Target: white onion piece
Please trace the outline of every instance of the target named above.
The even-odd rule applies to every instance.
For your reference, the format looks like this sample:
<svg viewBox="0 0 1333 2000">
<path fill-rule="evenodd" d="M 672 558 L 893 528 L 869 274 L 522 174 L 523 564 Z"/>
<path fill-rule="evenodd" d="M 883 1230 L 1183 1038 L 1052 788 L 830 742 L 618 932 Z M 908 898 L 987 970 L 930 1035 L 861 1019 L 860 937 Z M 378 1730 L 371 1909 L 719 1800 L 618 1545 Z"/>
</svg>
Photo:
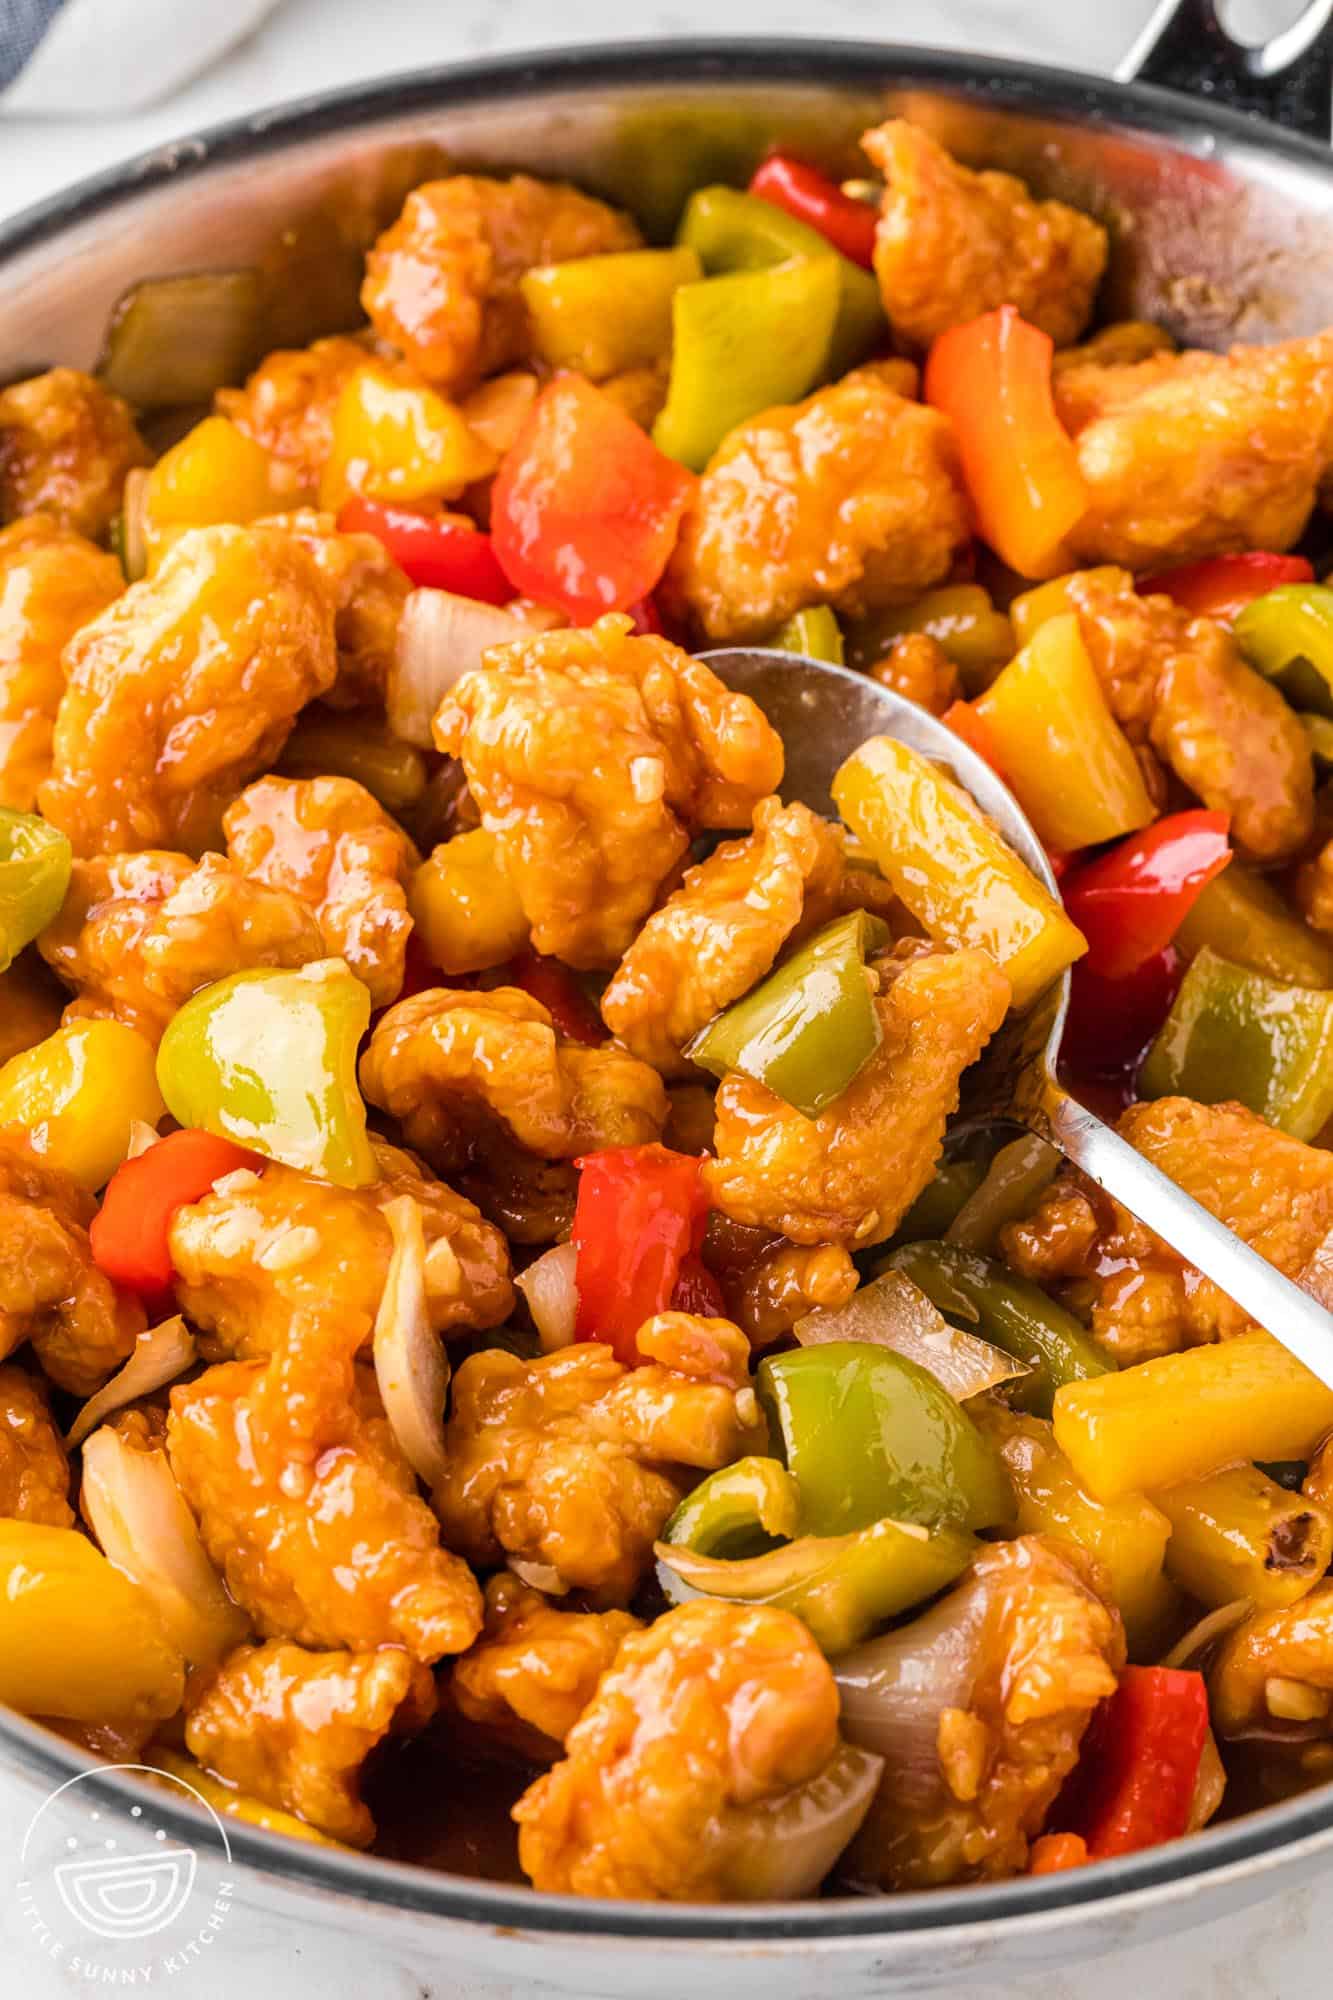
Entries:
<svg viewBox="0 0 1333 2000">
<path fill-rule="evenodd" d="M 1188 1667 L 1244 1621 L 1255 1608 L 1250 1598 L 1240 1598 L 1210 1611 L 1184 1634 L 1164 1657 L 1160 1664 L 1167 1668 Z"/>
<path fill-rule="evenodd" d="M 795 1323 L 795 1337 L 803 1346 L 838 1341 L 859 1341 L 881 1346 L 921 1365 L 960 1403 L 999 1384 L 1029 1374 L 1028 1366 L 977 1336 L 951 1327 L 931 1301 L 900 1272 L 891 1271 L 860 1289 L 841 1306 L 814 1310 Z"/>
<path fill-rule="evenodd" d="M 883 1769 L 881 1758 L 843 1743 L 821 1772 L 802 1786 L 745 1809 L 727 1872 L 729 1888 L 749 1899 L 786 1901 L 814 1894 L 860 1827 L 872 1803 Z"/>
<path fill-rule="evenodd" d="M 209 1667 L 248 1637 L 251 1623 L 229 1595 L 201 1543 L 193 1515 L 179 1489 L 165 1451 L 135 1449 L 110 1428 L 101 1427 L 87 1440 L 83 1452 L 80 1508 L 108 1560 L 140 1586 L 152 1600 L 168 1636 L 190 1662 Z"/>
<path fill-rule="evenodd" d="M 569 1592 L 570 1584 L 555 1567 L 544 1563 L 510 1556 L 507 1563 L 508 1569 L 522 1582 L 547 1596 L 563 1596 Z"/>
<path fill-rule="evenodd" d="M 159 1141 L 159 1135 L 155 1128 L 145 1121 L 136 1119 L 130 1122 L 128 1143 L 125 1155 L 126 1161 L 139 1157 Z"/>
<path fill-rule="evenodd" d="M 572 1241 L 554 1246 L 533 1262 L 514 1282 L 525 1298 L 544 1351 L 550 1353 L 574 1343 L 579 1300 L 575 1282 L 577 1251 Z"/>
<path fill-rule="evenodd" d="M 179 1376 L 196 1358 L 196 1344 L 182 1317 L 176 1315 L 139 1335 L 134 1349 L 122 1368 L 82 1406 L 64 1441 L 68 1450 L 77 1447 L 102 1421 L 132 1401 L 151 1394 Z"/>
<path fill-rule="evenodd" d="M 945 1708 L 968 1708 L 978 1669 L 982 1636 L 991 1593 L 984 1583 L 969 1578 L 929 1610 L 906 1625 L 868 1641 L 831 1663 L 841 1696 L 841 1728 L 847 1739 L 883 1757 L 892 1773 L 895 1792 L 908 1807 L 927 1804 L 937 1796 L 943 1783 L 937 1751 L 939 1716 Z"/>
<path fill-rule="evenodd" d="M 387 685 L 387 714 L 393 733 L 418 748 L 434 748 L 431 723 L 444 697 L 462 675 L 479 667 L 486 649 L 528 636 L 532 626 L 508 610 L 441 590 L 419 587 L 409 595 L 403 611 Z"/>
<path fill-rule="evenodd" d="M 1034 1134 L 1025 1134 L 999 1150 L 980 1184 L 969 1197 L 945 1233 L 945 1241 L 975 1252 L 990 1253 L 1000 1229 L 1028 1209 L 1035 1198 L 1054 1177 L 1062 1158 L 1055 1148 Z"/>
<path fill-rule="evenodd" d="M 1187 1832 L 1198 1831 L 1210 1821 L 1220 1807 L 1226 1786 L 1227 1776 L 1213 1731 L 1210 1727 L 1206 1733 L 1186 1827 Z"/>
<path fill-rule="evenodd" d="M 415 1472 L 428 1486 L 436 1486 L 444 1477 L 443 1415 L 450 1374 L 448 1358 L 429 1317 L 426 1285 L 424 1232 L 419 1205 L 408 1195 L 387 1202 L 381 1211 L 393 1235 L 393 1251 L 373 1333 L 373 1360 L 381 1398 L 399 1446 Z"/>
</svg>

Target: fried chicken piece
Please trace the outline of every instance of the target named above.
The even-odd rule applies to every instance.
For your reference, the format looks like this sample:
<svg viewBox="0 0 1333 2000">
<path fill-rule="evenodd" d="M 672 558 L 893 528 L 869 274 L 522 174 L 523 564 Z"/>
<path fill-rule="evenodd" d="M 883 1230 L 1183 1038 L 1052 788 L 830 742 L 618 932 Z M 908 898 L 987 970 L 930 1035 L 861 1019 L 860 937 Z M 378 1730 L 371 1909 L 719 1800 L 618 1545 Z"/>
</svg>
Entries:
<svg viewBox="0 0 1333 2000">
<path fill-rule="evenodd" d="M 330 589 L 334 605 L 338 674 L 325 699 L 338 708 L 376 707 L 382 710 L 403 611 L 412 586 L 378 538 L 368 533 L 338 531 L 334 515 L 311 509 L 271 517 L 264 525 L 282 528 L 309 551 Z"/>
<path fill-rule="evenodd" d="M 503 1349 L 482 1350 L 465 1361 L 454 1376 L 452 1412 L 446 1428 L 447 1476 L 432 1498 L 448 1543 L 479 1565 L 493 1567 L 508 1556 L 548 1566 L 602 1609 L 627 1604 L 650 1562 L 653 1542 L 690 1482 L 680 1469 L 715 1470 L 743 1453 L 755 1422 L 735 1389 L 652 1364 L 626 1369 L 603 1342 L 581 1342 L 527 1363 Z"/>
<path fill-rule="evenodd" d="M 54 722 L 65 685 L 62 650 L 78 629 L 105 609 L 125 586 L 117 559 L 43 513 L 17 521 L 0 531 L 0 805 L 30 812 L 40 783 L 49 773 Z"/>
<path fill-rule="evenodd" d="M 379 1310 L 392 1254 L 392 1235 L 382 1211 L 390 1201 L 408 1194 L 420 1208 L 426 1248 L 426 1300 L 431 1323 L 437 1333 L 500 1325 L 510 1314 L 514 1297 L 505 1240 L 468 1201 L 422 1171 L 411 1155 L 372 1138 L 378 1178 L 366 1188 L 345 1189 L 271 1161 L 260 1174 L 232 1174 L 200 1200 L 177 1209 L 169 1230 L 179 1306 L 202 1331 L 201 1349 L 210 1358 L 261 1359 L 283 1347 L 293 1312 L 331 1302 L 364 1315 L 368 1328 Z"/>
<path fill-rule="evenodd" d="M 329 1304 L 293 1312 L 284 1346 L 267 1362 L 224 1362 L 172 1390 L 167 1444 L 173 1472 L 198 1522 L 204 1547 L 261 1635 L 320 1649 L 349 1648 L 357 1653 L 395 1645 L 427 1664 L 470 1645 L 481 1626 L 481 1594 L 467 1565 L 440 1545 L 438 1529 L 382 1411 L 372 1374 L 353 1365 L 367 1332 L 365 1315 Z"/>
<path fill-rule="evenodd" d="M 273 349 L 241 388 L 222 388 L 215 394 L 215 408 L 268 453 L 277 483 L 294 494 L 315 494 L 332 445 L 333 417 L 340 394 L 349 379 L 371 356 L 363 339 L 339 335 L 316 341 L 305 349 Z"/>
<path fill-rule="evenodd" d="M 185 1742 L 190 1753 L 205 1768 L 241 1792 L 294 1815 L 336 1839 L 362 1848 L 375 1837 L 375 1821 L 360 1795 L 361 1768 L 370 1752 L 388 1735 L 422 1728 L 435 1712 L 435 1689 L 429 1670 L 399 1647 L 384 1647 L 375 1652 L 309 1651 L 290 1643 L 272 1642 L 236 1649 L 213 1672 L 192 1677 L 186 1695 Z"/>
<path fill-rule="evenodd" d="M 47 1395 L 39 1380 L 18 1366 L 0 1365 L 0 1518 L 22 1520 L 57 1527 L 72 1527 L 75 1518 L 68 1501 L 69 1467 L 61 1437 L 51 1415 Z"/>
<path fill-rule="evenodd" d="M 83 1398 L 93 1393 L 128 1356 L 146 1323 L 142 1307 L 132 1294 L 117 1292 L 91 1259 L 87 1230 L 97 1204 L 68 1176 L 33 1153 L 23 1132 L 8 1129 L 0 1136 L 0 1358 L 29 1340 L 51 1382 Z"/>
<path fill-rule="evenodd" d="M 426 380 L 449 389 L 526 360 L 529 352 L 529 320 L 518 282 L 531 267 L 639 247 L 642 239 L 631 218 L 565 184 L 516 175 L 507 180 L 463 174 L 423 184 L 410 193 L 398 218 L 368 253 L 361 302 L 378 335 L 401 351 Z"/>
<path fill-rule="evenodd" d="M 1138 749 L 1148 744 L 1207 805 L 1230 814 L 1236 843 L 1254 858 L 1269 862 L 1287 859 L 1306 843 L 1313 827 L 1313 770 L 1308 741 L 1296 715 L 1276 689 L 1243 660 L 1229 632 L 1213 619 L 1193 617 L 1164 594 L 1138 595 L 1129 571 L 1107 566 L 1068 577 L 1064 590 L 1115 718 Z"/>
<path fill-rule="evenodd" d="M 1062 387 L 1073 371 L 1083 367 L 1093 367 L 1099 370 L 1131 366 L 1154 357 L 1176 354 L 1176 343 L 1165 329 L 1149 321 L 1129 320 L 1113 322 L 1095 332 L 1079 345 L 1062 347 L 1052 356 L 1052 376 Z"/>
<path fill-rule="evenodd" d="M 1324 1580 L 1299 1601 L 1274 1611 L 1254 1613 L 1225 1637 L 1209 1675 L 1210 1710 L 1215 1729 L 1225 1739 L 1256 1731 L 1281 1735 L 1283 1722 L 1295 1720 L 1289 1713 L 1288 1688 L 1279 1692 L 1279 1706 L 1270 1706 L 1269 1693 L 1272 1682 L 1293 1684 L 1310 1695 L 1309 1717 L 1291 1733 L 1307 1737 L 1316 1724 L 1327 1735 L 1333 1695 L 1333 1582 Z"/>
<path fill-rule="evenodd" d="M 941 1149 L 947 1117 L 957 1108 L 959 1079 L 1003 1021 L 1011 998 L 1009 983 L 984 951 L 919 951 L 917 956 L 883 965 L 884 984 L 876 1000 L 882 1041 L 845 1091 L 814 1120 L 806 1118 L 762 1084 L 737 1072 L 726 1077 L 717 1094 L 716 1160 L 705 1163 L 704 1180 L 714 1204 L 735 1221 L 778 1232 L 797 1243 L 865 1247 L 889 1237 L 932 1173 Z"/>
<path fill-rule="evenodd" d="M 728 1307 L 754 1347 L 767 1347 L 792 1330 L 801 1318 L 815 1309 L 833 1309 L 846 1303 L 859 1286 L 859 1274 L 849 1252 L 840 1245 L 801 1246 L 773 1237 L 755 1260 L 722 1278 Z"/>
<path fill-rule="evenodd" d="M 1061 1286 L 1071 1305 L 1089 1319 L 1093 1336 L 1121 1366 L 1247 1332 L 1253 1324 L 1238 1306 L 1111 1198 L 1095 1193 L 1065 1168 L 1040 1197 L 1028 1218 L 1007 1225 L 1000 1236 L 1002 1254 L 1015 1270 L 1047 1287 Z M 1297 1279 L 1333 1224 L 1333 1153 L 1299 1142 L 1274 1129 L 1237 1102 L 1206 1106 L 1175 1096 L 1129 1107 L 1117 1129 L 1136 1149 L 1287 1276 Z"/>
<path fill-rule="evenodd" d="M 291 535 L 272 528 L 215 526 L 181 534 L 153 576 L 135 584 L 72 639 L 64 654 L 68 683 L 56 720 L 52 775 L 39 790 L 40 810 L 70 836 L 78 855 L 158 846 L 198 853 L 215 840 L 222 810 L 247 779 L 276 759 L 300 707 L 331 687 L 337 668 L 329 591 L 313 559 Z"/>
<path fill-rule="evenodd" d="M 946 576 L 971 531 L 953 434 L 946 418 L 900 393 L 899 363 L 866 366 L 794 405 L 770 409 L 731 429 L 715 452 L 683 517 L 680 537 L 666 574 L 666 595 L 714 643 L 765 639 L 798 610 L 822 603 L 852 618 L 911 601 Z"/>
<path fill-rule="evenodd" d="M 41 954 L 76 996 L 66 1010 L 66 1019 L 89 1016 L 118 1018 L 156 1043 L 180 1006 L 198 989 L 241 969 L 299 967 L 328 956 L 318 925 L 296 896 L 240 874 L 218 854 L 208 854 L 196 865 L 188 856 L 159 849 L 76 860 L 63 908 L 38 941 Z"/>
<path fill-rule="evenodd" d="M 510 1140 L 498 1127 L 455 1175 L 459 1188 L 513 1244 L 528 1246 L 551 1244 L 569 1238 L 577 1193 L 577 1172 L 567 1161 L 543 1161 Z"/>
<path fill-rule="evenodd" d="M 601 1676 L 611 1667 L 622 1640 L 642 1628 L 639 1620 L 624 1611 L 589 1613 L 562 1609 L 507 1571 L 491 1577 L 485 1590 L 486 1620 L 481 1638 L 454 1665 L 449 1686 L 455 1703 L 464 1717 L 500 1736 L 526 1756 L 550 1763 L 593 1697 Z"/>
<path fill-rule="evenodd" d="M 1027 1536 L 985 1548 L 962 1583 L 936 1607 L 895 1635 L 893 1680 L 905 1690 L 931 1691 L 937 1704 L 933 1764 L 904 1744 L 899 1758 L 890 1753 L 877 1796 L 843 1866 L 848 1879 L 886 1891 L 1001 1878 L 1023 1871 L 1032 1841 L 1076 1760 L 1084 1731 L 1097 1704 L 1114 1692 L 1125 1657 L 1124 1633 L 1098 1565 L 1074 1544 Z M 882 1748 L 872 1711 L 883 1694 L 864 1699 L 844 1686 L 843 1728 L 851 1740 Z M 923 1731 L 931 1719 L 917 1708 Z"/>
<path fill-rule="evenodd" d="M 777 789 L 783 768 L 782 742 L 751 699 L 728 691 L 707 666 L 658 636 L 635 637 L 629 619 L 610 615 L 586 630 L 557 631 L 489 650 L 484 668 L 463 677 L 446 698 L 433 725 L 437 746 L 461 758 L 469 787 L 532 929 L 534 948 L 581 969 L 615 965 L 698 829 L 749 826 L 757 802 Z"/>
<path fill-rule="evenodd" d="M 94 540 L 103 539 L 122 504 L 126 472 L 148 462 L 149 454 L 136 429 L 129 406 L 92 377 L 75 369 L 60 367 L 0 389 L 0 521 L 42 512 L 61 526 Z"/>
<path fill-rule="evenodd" d="M 926 633 L 906 633 L 895 640 L 886 656 L 870 669 L 870 678 L 941 717 L 962 692 L 958 670 L 937 640 Z"/>
<path fill-rule="evenodd" d="M 544 1006 L 517 988 L 499 987 L 485 991 L 433 989 L 402 1001 L 377 1023 L 360 1065 L 361 1086 L 367 1098 L 399 1120 L 409 1143 L 443 1172 L 484 1154 L 489 1134 L 499 1129 L 512 1143 L 545 1160 L 570 1160 L 584 1152 L 645 1143 L 660 1137 L 668 1106 L 661 1079 L 650 1067 L 616 1047 L 589 1048 L 559 1036 Z"/>
<path fill-rule="evenodd" d="M 645 1631 L 627 1637 L 584 1714 L 569 1735 L 566 1758 L 530 1787 L 513 1811 L 520 1828 L 520 1859 L 535 1888 L 579 1894 L 685 1902 L 740 1900 L 759 1893 L 757 1863 L 782 1810 L 795 1811 L 802 1789 L 814 1783 L 839 1754 L 838 1695 L 829 1666 L 800 1620 L 784 1610 L 700 1600 L 672 1609 Z"/>
<path fill-rule="evenodd" d="M 301 900 L 314 914 L 328 954 L 342 959 L 366 986 L 376 1009 L 392 1004 L 403 985 L 405 948 L 413 925 L 407 909 L 406 886 L 421 859 L 409 838 L 363 786 L 348 777 L 330 776 L 296 780 L 267 775 L 249 786 L 223 815 L 229 859 L 243 875 Z"/>
<path fill-rule="evenodd" d="M 896 118 L 864 134 L 860 143 L 885 180 L 873 260 L 889 324 L 900 339 L 925 349 L 941 332 L 1008 303 L 1062 346 L 1076 339 L 1087 323 L 1107 259 L 1107 231 L 1092 218 L 1058 201 L 1034 201 L 1024 181 L 1002 171 L 973 172 L 956 161 L 925 130 Z"/>
<path fill-rule="evenodd" d="M 1075 559 L 1145 569 L 1246 549 L 1286 550 L 1303 532 L 1329 459 L 1329 434 L 1333 416 L 1333 332 L 1267 347 L 1237 347 L 1224 357 L 1199 351 L 1155 356 L 1129 367 L 1082 367 L 1056 379 L 1057 409 L 1075 436 L 1079 467 L 1088 489 L 1089 508 L 1068 539 Z"/>
<path fill-rule="evenodd" d="M 681 887 L 647 918 L 601 998 L 606 1025 L 636 1056 L 668 1075 L 689 1075 L 694 1067 L 680 1055 L 685 1043 L 715 1015 L 750 991 L 768 972 L 810 908 L 816 922 L 832 911 L 832 899 L 843 870 L 844 849 L 836 829 L 800 803 L 786 806 L 775 796 L 758 803 L 750 836 L 720 845 L 707 860 L 687 872 Z"/>
</svg>

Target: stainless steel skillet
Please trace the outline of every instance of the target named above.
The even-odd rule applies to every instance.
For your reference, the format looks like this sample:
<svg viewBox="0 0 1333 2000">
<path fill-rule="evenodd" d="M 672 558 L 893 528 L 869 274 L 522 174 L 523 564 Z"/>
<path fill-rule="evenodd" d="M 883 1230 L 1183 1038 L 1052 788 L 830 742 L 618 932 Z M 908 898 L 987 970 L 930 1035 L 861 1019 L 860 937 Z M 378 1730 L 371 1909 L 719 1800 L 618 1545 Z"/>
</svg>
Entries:
<svg viewBox="0 0 1333 2000">
<path fill-rule="evenodd" d="M 1333 86 L 1327 31 L 1333 0 L 1319 0 L 1288 39 L 1246 56 L 1225 36 L 1209 0 L 1164 7 L 1137 57 L 1144 82 L 1107 82 L 1030 65 L 869 44 L 742 42 L 573 51 L 407 77 L 262 114 L 164 148 L 35 209 L 0 231 L 0 380 L 55 362 L 92 363 L 114 300 L 142 277 L 252 263 L 266 274 L 269 339 L 297 340 L 351 322 L 358 256 L 409 186 L 446 152 L 461 164 L 567 174 L 630 203 L 662 231 L 689 184 L 741 176 L 773 139 L 795 143 L 837 171 L 854 168 L 856 133 L 892 109 L 927 123 L 968 160 L 1006 167 L 1107 219 L 1116 240 L 1106 310 L 1152 317 L 1201 344 L 1281 338 L 1333 324 L 1333 165 L 1325 151 Z M 798 1906 L 696 1909 L 572 1901 L 278 1841 L 242 1826 L 233 1832 L 241 1977 L 267 1938 L 275 1971 L 260 1982 L 304 1999 L 293 1954 L 300 1927 L 336 1934 L 336 1951 L 363 1991 L 393 1993 L 676 1995 L 691 1982 L 707 1993 L 842 1996 L 935 1988 L 952 1992 L 1065 1965 L 1238 1909 L 1333 1856 L 1333 1790 L 1256 1813 L 1178 1844 L 1070 1876 L 874 1901 L 836 1899 Z M 0 1715 L 0 1760 L 7 1785 L 37 1800 L 79 1768 L 78 1752 L 34 1726 Z M 123 1814 L 135 1794 L 112 1774 L 97 1781 L 109 1810 Z M 202 1845 L 198 1821 L 163 1805 L 161 1820 Z M 1189 101 L 1159 84 L 1202 90 Z"/>
</svg>

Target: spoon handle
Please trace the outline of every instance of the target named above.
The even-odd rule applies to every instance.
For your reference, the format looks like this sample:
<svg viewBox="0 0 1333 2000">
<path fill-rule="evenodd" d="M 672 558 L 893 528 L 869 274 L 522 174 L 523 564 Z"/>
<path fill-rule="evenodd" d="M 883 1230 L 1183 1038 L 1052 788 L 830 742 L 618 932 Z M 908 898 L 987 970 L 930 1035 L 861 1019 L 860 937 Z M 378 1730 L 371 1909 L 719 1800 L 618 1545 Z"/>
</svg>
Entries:
<svg viewBox="0 0 1333 2000">
<path fill-rule="evenodd" d="M 1329 1387 L 1333 1387 L 1333 1317 L 1319 1302 L 1278 1271 L 1092 1113 L 1052 1083 L 1027 1120 L 1091 1180 L 1154 1230 L 1170 1247 L 1213 1282 L 1259 1325 L 1265 1328 Z"/>
</svg>

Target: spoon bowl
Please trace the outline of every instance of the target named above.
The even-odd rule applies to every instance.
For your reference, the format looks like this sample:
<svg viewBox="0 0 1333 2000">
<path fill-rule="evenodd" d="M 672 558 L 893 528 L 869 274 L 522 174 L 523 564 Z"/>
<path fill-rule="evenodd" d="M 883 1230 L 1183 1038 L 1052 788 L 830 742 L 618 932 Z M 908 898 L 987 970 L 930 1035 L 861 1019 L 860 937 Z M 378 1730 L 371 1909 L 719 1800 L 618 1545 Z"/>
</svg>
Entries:
<svg viewBox="0 0 1333 2000">
<path fill-rule="evenodd" d="M 1070 974 L 1066 972 L 1021 1013 L 1013 1013 L 963 1079 L 960 1110 L 967 1123 L 1017 1123 L 1046 1140 L 1273 1335 L 1326 1384 L 1333 1388 L 1333 1318 L 1315 1298 L 1284 1276 L 1065 1090 L 1057 1078 L 1056 1063 L 1069 1002 Z M 926 710 L 859 673 L 802 656 L 761 649 L 727 648 L 701 656 L 723 682 L 754 699 L 783 738 L 787 760 L 781 796 L 836 818 L 830 787 L 846 757 L 872 736 L 892 736 L 951 772 L 1046 889 L 1059 896 L 1048 856 L 1010 789 L 962 739 Z"/>
</svg>

